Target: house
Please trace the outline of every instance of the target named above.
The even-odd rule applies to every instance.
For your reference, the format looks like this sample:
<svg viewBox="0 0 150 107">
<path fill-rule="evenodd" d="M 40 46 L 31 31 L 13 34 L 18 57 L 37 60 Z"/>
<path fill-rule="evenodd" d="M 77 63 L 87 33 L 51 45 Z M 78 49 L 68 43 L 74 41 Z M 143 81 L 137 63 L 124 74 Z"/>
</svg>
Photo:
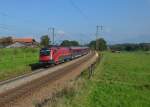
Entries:
<svg viewBox="0 0 150 107">
<path fill-rule="evenodd" d="M 22 43 L 18 42 L 16 42 L 10 45 L 6 46 L 6 48 L 19 48 L 26 47 L 26 45 Z"/>
<path fill-rule="evenodd" d="M 36 41 L 32 38 L 15 38 L 17 39 L 13 39 L 13 43 L 17 43 L 16 42 L 22 43 L 28 45 L 33 45 Z"/>
<path fill-rule="evenodd" d="M 39 45 L 38 41 L 37 43 L 33 38 L 15 38 L 14 40 L 13 38 L 13 43 L 10 45 L 6 46 L 6 48 L 19 48 L 30 47 L 35 48 L 33 47 L 38 47 Z"/>
<path fill-rule="evenodd" d="M 38 41 L 37 43 L 33 38 L 15 38 L 14 40 L 13 38 L 13 43 L 19 43 L 24 45 L 26 45 L 22 47 L 38 47 L 39 45 Z"/>
<path fill-rule="evenodd" d="M 37 42 L 32 38 L 19 38 L 5 37 L 6 38 L 2 37 L 4 38 L 0 38 L 0 48 L 5 48 L 3 47 L 10 48 L 14 48 L 29 47 L 34 47 L 32 48 L 36 47 L 39 47 L 39 43 Z"/>
</svg>

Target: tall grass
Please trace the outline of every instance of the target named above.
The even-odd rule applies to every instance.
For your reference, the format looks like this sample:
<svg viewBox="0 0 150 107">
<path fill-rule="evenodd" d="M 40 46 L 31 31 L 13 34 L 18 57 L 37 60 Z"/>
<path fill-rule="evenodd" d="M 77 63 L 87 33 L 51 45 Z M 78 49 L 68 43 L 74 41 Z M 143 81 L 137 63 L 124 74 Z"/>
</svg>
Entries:
<svg viewBox="0 0 150 107">
<path fill-rule="evenodd" d="M 150 54 L 147 54 L 143 52 L 138 52 L 130 53 L 126 52 L 120 53 L 111 53 L 105 52 L 103 58 L 101 59 L 101 63 L 98 64 L 95 70 L 94 76 L 90 79 L 87 78 L 87 74 L 86 71 L 82 77 L 81 77 L 83 82 L 81 83 L 83 84 L 78 84 L 78 80 L 74 82 L 79 85 L 73 85 L 79 88 L 76 88 L 74 96 L 72 96 L 65 98 L 61 97 L 58 101 L 57 107 L 150 107 L 150 58 Z M 48 105 L 46 105 L 46 107 L 51 107 Z"/>
<path fill-rule="evenodd" d="M 13 48 L 11 49 L 0 49 L 0 81 L 8 78 L 23 74 L 23 73 L 30 72 L 31 70 L 29 64 L 35 63 L 38 62 L 38 49 L 30 48 Z"/>
</svg>

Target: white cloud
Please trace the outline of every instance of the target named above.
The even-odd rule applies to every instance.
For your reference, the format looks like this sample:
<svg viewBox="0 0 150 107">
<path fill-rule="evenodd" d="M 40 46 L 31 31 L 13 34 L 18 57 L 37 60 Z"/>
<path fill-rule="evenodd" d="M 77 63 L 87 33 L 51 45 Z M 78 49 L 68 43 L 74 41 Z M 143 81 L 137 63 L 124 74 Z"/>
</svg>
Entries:
<svg viewBox="0 0 150 107">
<path fill-rule="evenodd" d="M 107 28 L 104 29 L 104 32 L 107 33 L 111 33 L 112 29 L 107 27 Z"/>
<path fill-rule="evenodd" d="M 57 33 L 57 35 L 62 36 L 64 36 L 66 33 L 62 30 L 58 30 Z"/>
</svg>

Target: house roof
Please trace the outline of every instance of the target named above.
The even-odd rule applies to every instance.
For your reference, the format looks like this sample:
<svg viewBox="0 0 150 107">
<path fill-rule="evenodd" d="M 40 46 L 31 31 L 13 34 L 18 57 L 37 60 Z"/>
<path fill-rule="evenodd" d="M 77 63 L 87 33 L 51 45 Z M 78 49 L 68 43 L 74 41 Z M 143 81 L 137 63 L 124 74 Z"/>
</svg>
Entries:
<svg viewBox="0 0 150 107">
<path fill-rule="evenodd" d="M 13 42 L 21 42 L 26 43 L 30 43 L 34 42 L 34 39 L 32 38 L 16 38 L 18 39 L 13 39 Z"/>
<path fill-rule="evenodd" d="M 23 47 L 27 46 L 22 43 L 18 42 L 15 43 L 10 45 L 5 48 L 17 48 Z"/>
</svg>

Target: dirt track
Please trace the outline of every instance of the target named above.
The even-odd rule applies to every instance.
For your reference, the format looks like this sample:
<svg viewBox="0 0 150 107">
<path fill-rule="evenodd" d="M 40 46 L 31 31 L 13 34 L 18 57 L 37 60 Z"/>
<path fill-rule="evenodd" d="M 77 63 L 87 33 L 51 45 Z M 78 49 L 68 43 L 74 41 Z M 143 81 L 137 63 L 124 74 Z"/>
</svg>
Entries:
<svg viewBox="0 0 150 107">
<path fill-rule="evenodd" d="M 68 62 L 72 64 L 67 66 L 60 69 L 59 69 L 49 75 L 45 75 L 40 78 L 36 79 L 33 81 L 29 82 L 23 86 L 19 87 L 18 88 L 7 93 L 2 95 L 0 101 L 1 99 L 1 103 L 0 107 L 5 107 L 3 106 L 12 107 L 34 107 L 37 102 L 39 102 L 48 97 L 52 94 L 53 91 L 55 91 L 56 85 L 64 85 L 62 84 L 66 82 L 65 81 L 71 80 L 78 76 L 81 72 L 94 62 L 97 58 L 98 57 L 94 54 L 92 53 L 88 55 L 87 55 L 76 60 L 77 61 L 70 62 Z M 5 97 L 2 97 L 3 96 Z"/>
</svg>

